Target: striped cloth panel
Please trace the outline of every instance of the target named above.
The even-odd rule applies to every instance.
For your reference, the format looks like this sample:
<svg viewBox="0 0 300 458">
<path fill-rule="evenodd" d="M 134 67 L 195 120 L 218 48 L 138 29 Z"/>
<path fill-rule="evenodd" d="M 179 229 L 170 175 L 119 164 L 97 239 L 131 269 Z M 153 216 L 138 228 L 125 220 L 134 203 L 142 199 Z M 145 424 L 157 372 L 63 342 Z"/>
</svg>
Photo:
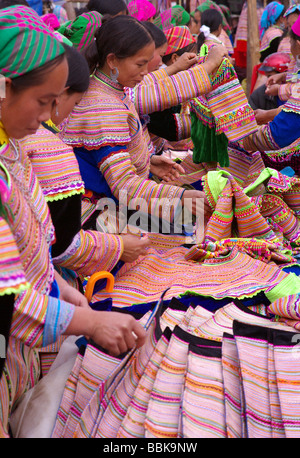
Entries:
<svg viewBox="0 0 300 458">
<path fill-rule="evenodd" d="M 189 347 L 186 373 L 185 377 L 182 400 L 182 434 L 184 438 L 221 438 L 226 437 L 224 394 L 221 359 L 221 343 L 211 341 L 207 341 L 200 346 L 191 343 Z"/>
<path fill-rule="evenodd" d="M 225 332 L 222 339 L 222 367 L 224 391 L 225 418 L 226 430 L 226 434 L 228 438 L 246 438 L 246 430 L 244 406 L 244 397 L 243 388 L 241 382 L 239 359 L 236 342 L 232 334 L 229 334 Z"/>
</svg>

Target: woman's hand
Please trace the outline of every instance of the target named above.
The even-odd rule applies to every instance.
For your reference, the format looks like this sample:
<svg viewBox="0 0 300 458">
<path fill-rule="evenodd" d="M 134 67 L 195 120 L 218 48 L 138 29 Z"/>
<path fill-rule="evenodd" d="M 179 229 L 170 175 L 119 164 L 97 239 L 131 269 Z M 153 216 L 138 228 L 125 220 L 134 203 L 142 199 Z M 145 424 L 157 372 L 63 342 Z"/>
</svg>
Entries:
<svg viewBox="0 0 300 458">
<path fill-rule="evenodd" d="M 197 55 L 194 53 L 185 52 L 181 56 L 180 55 L 176 61 L 165 69 L 167 72 L 169 76 L 176 74 L 176 73 L 181 71 L 188 70 L 189 68 L 197 63 L 198 59 Z"/>
<path fill-rule="evenodd" d="M 126 352 L 135 347 L 138 348 L 145 343 L 146 335 L 146 331 L 136 319 L 131 316 L 132 315 L 116 312 L 95 312 L 99 314 L 95 319 L 93 329 L 90 337 L 99 345 L 108 350 L 109 354 L 115 356 Z"/>
<path fill-rule="evenodd" d="M 138 235 L 126 234 L 121 236 L 123 241 L 124 250 L 122 255 L 120 259 L 125 262 L 132 262 L 136 260 L 140 255 L 147 255 L 147 248 L 151 245 L 151 241 L 149 239 L 147 235 L 141 237 Z"/>
<path fill-rule="evenodd" d="M 285 72 L 283 73 L 279 73 L 269 76 L 266 83 L 266 86 L 271 86 L 275 84 L 282 84 L 286 82 L 286 77 L 287 73 Z"/>
<path fill-rule="evenodd" d="M 67 335 L 81 335 L 88 336 L 96 343 L 108 351 L 110 355 L 117 356 L 128 351 L 133 348 L 142 346 L 145 342 L 146 336 L 146 331 L 138 321 L 132 316 L 128 314 L 116 312 L 96 311 L 89 308 L 75 307 L 72 319 L 65 333 Z"/>
<path fill-rule="evenodd" d="M 206 196 L 204 192 L 196 190 L 185 190 L 182 197 L 182 206 L 186 207 L 192 214 L 198 217 L 202 214 L 207 221 L 212 214 L 212 210 L 209 204 Z"/>
<path fill-rule="evenodd" d="M 280 111 L 277 109 L 268 110 L 256 109 L 258 110 L 254 110 L 255 118 L 258 125 L 262 125 L 272 121 L 278 113 Z"/>
<path fill-rule="evenodd" d="M 171 159 L 161 155 L 152 155 L 151 158 L 150 172 L 167 183 L 176 180 L 180 175 L 185 173 L 184 168 L 179 164 L 175 162 Z"/>
<path fill-rule="evenodd" d="M 209 75 L 211 73 L 219 67 L 225 57 L 228 57 L 228 52 L 224 45 L 220 44 L 218 44 L 211 47 L 209 52 L 204 63 L 201 64 Z"/>
<path fill-rule="evenodd" d="M 62 278 L 56 270 L 55 273 L 55 278 L 58 284 L 60 292 L 60 299 L 79 307 L 88 307 L 89 309 L 89 305 L 87 300 L 85 296 L 79 291 L 75 288 L 68 284 L 67 281 Z"/>
<path fill-rule="evenodd" d="M 267 85 L 266 88 L 265 93 L 270 96 L 277 96 L 278 94 L 280 85 L 278 84 L 273 84 L 271 85 Z"/>
</svg>

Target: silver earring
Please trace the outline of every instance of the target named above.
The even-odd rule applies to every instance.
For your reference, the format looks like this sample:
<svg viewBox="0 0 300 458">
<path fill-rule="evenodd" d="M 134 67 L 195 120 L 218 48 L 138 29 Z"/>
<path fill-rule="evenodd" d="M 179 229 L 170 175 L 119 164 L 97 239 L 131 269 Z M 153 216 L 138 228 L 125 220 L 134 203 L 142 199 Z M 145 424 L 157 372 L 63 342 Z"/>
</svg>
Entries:
<svg viewBox="0 0 300 458">
<path fill-rule="evenodd" d="M 57 103 L 56 108 L 55 115 L 58 116 L 59 114 L 58 109 L 58 105 Z"/>
<path fill-rule="evenodd" d="M 118 80 L 119 72 L 117 67 L 114 67 L 114 68 L 110 70 L 110 77 L 112 81 L 116 83 Z"/>
</svg>

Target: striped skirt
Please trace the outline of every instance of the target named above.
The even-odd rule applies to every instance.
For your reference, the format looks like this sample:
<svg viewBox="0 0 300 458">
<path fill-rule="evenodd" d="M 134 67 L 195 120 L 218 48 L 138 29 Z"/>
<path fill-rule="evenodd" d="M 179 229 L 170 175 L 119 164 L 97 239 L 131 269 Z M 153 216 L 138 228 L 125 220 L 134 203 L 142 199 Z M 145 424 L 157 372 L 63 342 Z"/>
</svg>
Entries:
<svg viewBox="0 0 300 458">
<path fill-rule="evenodd" d="M 143 438 L 214 438 L 300 437 L 300 396 L 298 387 L 300 383 L 300 352 L 297 345 L 297 332 L 295 328 L 276 320 L 269 314 L 268 305 L 259 308 L 266 313 L 257 313 L 256 307 L 246 307 L 238 301 L 228 303 L 213 311 L 201 305 L 191 303 L 187 306 L 176 300 L 162 302 L 155 313 L 148 311 L 141 319 L 142 325 L 152 316 L 144 346 L 120 358 L 110 357 L 101 349 L 89 343 L 78 356 L 73 371 L 68 380 L 53 432 L 53 437 Z"/>
</svg>

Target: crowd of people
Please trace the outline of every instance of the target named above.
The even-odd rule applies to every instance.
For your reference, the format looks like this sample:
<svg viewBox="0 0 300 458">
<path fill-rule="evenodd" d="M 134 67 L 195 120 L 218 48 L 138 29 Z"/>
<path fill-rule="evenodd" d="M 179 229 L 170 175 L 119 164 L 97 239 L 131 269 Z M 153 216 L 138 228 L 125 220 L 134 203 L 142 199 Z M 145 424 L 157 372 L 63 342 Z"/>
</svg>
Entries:
<svg viewBox="0 0 300 458">
<path fill-rule="evenodd" d="M 300 48 L 300 4 L 272 1 L 264 5 L 257 2 L 260 48 L 260 62 L 247 82 L 247 0 L 243 4 L 239 16 L 233 16 L 229 6 L 209 0 L 198 1 L 187 9 L 180 4 L 166 5 L 145 0 L 91 0 L 78 10 L 70 2 L 59 4 L 26 0 L 0 0 L 0 346 L 0 419 L 0 437 L 104 437 L 109 438 L 300 437 L 300 398 L 296 388 L 300 382 L 300 361 L 295 338 L 300 327 L 300 144 L 300 104 L 298 79 Z"/>
</svg>

